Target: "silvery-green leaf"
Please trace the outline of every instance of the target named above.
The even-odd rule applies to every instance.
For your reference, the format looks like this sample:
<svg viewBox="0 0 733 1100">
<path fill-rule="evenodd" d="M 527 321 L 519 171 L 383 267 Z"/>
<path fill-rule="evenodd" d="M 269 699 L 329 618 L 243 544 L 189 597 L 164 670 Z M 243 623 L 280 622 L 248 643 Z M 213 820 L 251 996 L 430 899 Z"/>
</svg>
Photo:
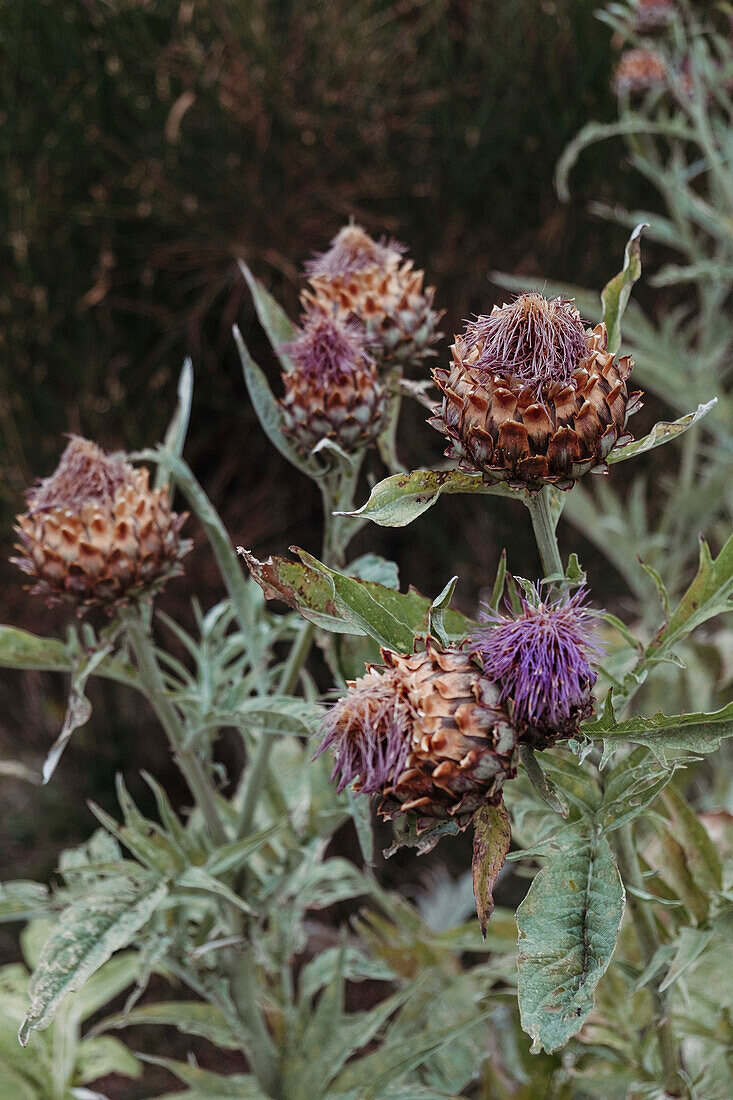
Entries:
<svg viewBox="0 0 733 1100">
<path fill-rule="evenodd" d="M 533 1052 L 543 1049 L 549 1054 L 563 1047 L 580 1029 L 593 1008 L 595 988 L 609 964 L 624 911 L 624 889 L 608 841 L 577 831 L 575 845 L 552 855 L 548 863 L 534 879 L 528 893 L 517 912 L 519 935 L 518 973 L 518 995 L 522 1027 L 533 1039 Z"/>
<path fill-rule="evenodd" d="M 111 636 L 105 641 L 100 640 L 95 650 L 88 652 L 84 650 L 75 658 L 72 670 L 71 687 L 65 716 L 62 728 L 56 740 L 49 751 L 42 769 L 42 780 L 44 784 L 48 783 L 54 772 L 68 742 L 75 730 L 85 724 L 91 716 L 92 710 L 91 704 L 85 694 L 86 681 L 112 652 L 115 636 Z"/>
<path fill-rule="evenodd" d="M 29 985 L 30 1006 L 19 1033 L 20 1044 L 26 1045 L 32 1031 L 47 1027 L 67 994 L 81 988 L 87 979 L 105 963 L 115 951 L 127 946 L 166 896 L 168 887 L 157 875 L 141 873 L 136 879 L 121 876 L 103 881 L 64 910 L 52 934 L 45 944 Z"/>
<path fill-rule="evenodd" d="M 0 666 L 21 669 L 60 671 L 69 671 L 72 665 L 72 658 L 65 644 L 57 639 L 41 637 L 10 626 L 0 625 Z"/>
<path fill-rule="evenodd" d="M 193 394 L 193 366 L 191 358 L 186 358 L 179 378 L 177 390 L 177 406 L 165 435 L 162 446 L 164 452 L 170 453 L 178 457 L 182 455 L 189 423 Z M 168 476 L 167 469 L 164 462 L 160 462 L 153 482 L 157 488 L 167 483 Z"/>
<path fill-rule="evenodd" d="M 731 535 L 721 550 L 717 558 L 713 559 L 707 542 L 701 536 L 698 572 L 667 622 L 665 628 L 649 648 L 648 652 L 666 651 L 687 635 L 712 617 L 733 610 L 733 535 Z"/>
<path fill-rule="evenodd" d="M 369 499 L 361 508 L 342 514 L 364 517 L 381 526 L 394 527 L 406 526 L 435 504 L 441 494 L 461 494 L 472 493 L 503 496 L 523 500 L 524 491 L 509 489 L 505 482 L 498 481 L 494 484 L 487 484 L 480 475 L 454 470 L 418 470 L 403 474 L 395 474 L 380 482 L 372 489 Z"/>
<path fill-rule="evenodd" d="M 603 317 L 608 336 L 608 352 L 614 356 L 621 346 L 621 322 L 633 286 L 641 274 L 641 234 L 643 229 L 647 227 L 647 223 L 641 223 L 635 227 L 626 245 L 622 270 L 606 284 L 601 294 Z"/>
<path fill-rule="evenodd" d="M 595 720 L 583 723 L 582 730 L 587 736 L 615 742 L 626 741 L 645 746 L 655 751 L 682 750 L 694 754 L 715 752 L 723 739 L 733 736 L 733 702 L 717 711 L 709 713 L 702 712 L 667 716 L 660 712 L 650 718 L 639 716 L 617 723 L 609 693 L 602 715 Z"/>
<path fill-rule="evenodd" d="M 282 308 L 274 298 L 254 276 L 247 265 L 243 260 L 239 260 L 238 264 L 251 292 L 258 318 L 269 339 L 274 352 L 278 357 L 284 370 L 289 371 L 293 369 L 293 362 L 282 346 L 295 338 L 298 330 L 291 322 Z"/>
<path fill-rule="evenodd" d="M 0 922 L 11 921 L 26 921 L 46 915 L 52 908 L 52 901 L 47 887 L 39 883 L 23 880 L 15 880 L 7 883 L 0 883 Z"/>
<path fill-rule="evenodd" d="M 261 425 L 270 440 L 280 453 L 293 465 L 309 476 L 315 478 L 322 475 L 323 467 L 316 459 L 303 456 L 285 431 L 282 411 L 278 402 L 274 396 L 263 372 L 251 357 L 237 326 L 233 326 L 233 334 L 240 356 L 244 377 L 252 403 Z"/>
<path fill-rule="evenodd" d="M 708 402 L 699 404 L 696 410 L 672 422 L 661 421 L 656 424 L 648 435 L 611 451 L 606 460 L 607 464 L 611 465 L 623 461 L 661 446 L 679 437 L 695 424 L 708 414 L 718 401 L 716 397 Z"/>
<path fill-rule="evenodd" d="M 428 626 L 430 634 L 434 637 L 444 646 L 449 646 L 450 640 L 444 628 L 444 612 L 449 608 L 459 576 L 454 576 L 448 582 L 440 593 L 431 604 L 429 611 Z"/>
<path fill-rule="evenodd" d="M 106 1018 L 95 1030 L 95 1034 L 130 1026 L 151 1025 L 168 1025 L 174 1027 L 183 1034 L 199 1036 L 223 1048 L 231 1050 L 240 1049 L 242 1044 L 242 1035 L 234 1030 L 222 1011 L 214 1005 L 201 1001 L 175 1001 L 145 1004 L 126 1012 L 120 1012 Z"/>
<path fill-rule="evenodd" d="M 111 1074 L 118 1074 L 131 1078 L 139 1078 L 142 1073 L 142 1065 L 138 1058 L 120 1041 L 110 1035 L 97 1038 L 86 1039 L 80 1043 L 77 1051 L 74 1079 L 81 1084 L 91 1083 Z"/>
</svg>

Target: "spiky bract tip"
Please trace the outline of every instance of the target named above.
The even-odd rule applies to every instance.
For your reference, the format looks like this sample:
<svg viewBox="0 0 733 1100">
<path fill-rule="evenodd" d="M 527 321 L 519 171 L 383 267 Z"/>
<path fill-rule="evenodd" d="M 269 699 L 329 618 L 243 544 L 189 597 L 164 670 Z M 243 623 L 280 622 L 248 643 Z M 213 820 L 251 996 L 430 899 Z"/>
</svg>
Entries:
<svg viewBox="0 0 733 1100">
<path fill-rule="evenodd" d="M 553 600 L 547 599 L 542 585 L 535 585 L 531 597 L 521 596 L 521 612 L 515 617 L 487 610 L 481 616 L 486 626 L 475 633 L 469 644 L 481 660 L 486 677 L 500 686 L 502 700 L 511 702 L 512 718 L 522 738 L 543 748 L 558 736 L 569 736 L 580 719 L 590 713 L 590 692 L 597 678 L 596 663 L 604 653 L 595 633 L 593 618 L 587 607 L 588 592 L 582 587 L 572 594 L 566 593 Z"/>
<path fill-rule="evenodd" d="M 93 442 L 72 434 L 54 473 L 26 492 L 29 515 L 66 507 L 74 511 L 87 502 L 102 502 L 111 500 L 118 489 L 134 477 L 134 471 L 122 453 L 107 454 Z"/>
<path fill-rule="evenodd" d="M 305 313 L 297 338 L 283 346 L 301 376 L 315 383 L 326 383 L 344 380 L 351 376 L 358 367 L 373 364 L 373 359 L 368 349 L 369 341 L 366 331 L 356 321 L 340 319 L 318 308 L 312 308 Z"/>
<path fill-rule="evenodd" d="M 390 670 L 383 672 L 373 670 L 349 685 L 349 692 L 331 708 L 323 725 L 323 738 L 316 757 L 331 748 L 336 759 L 330 781 L 338 781 L 337 789 L 339 793 L 353 781 L 357 790 L 368 795 L 379 792 L 404 770 L 411 743 L 411 713 L 409 705 L 401 692 L 396 674 Z"/>
</svg>

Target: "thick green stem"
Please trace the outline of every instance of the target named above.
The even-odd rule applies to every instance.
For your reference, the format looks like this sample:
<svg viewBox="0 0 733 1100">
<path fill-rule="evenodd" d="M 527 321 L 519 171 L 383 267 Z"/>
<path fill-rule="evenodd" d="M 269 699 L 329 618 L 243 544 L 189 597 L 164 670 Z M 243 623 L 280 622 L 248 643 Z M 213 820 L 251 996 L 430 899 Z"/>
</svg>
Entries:
<svg viewBox="0 0 733 1100">
<path fill-rule="evenodd" d="M 556 534 L 557 518 L 553 513 L 549 489 L 547 485 L 534 495 L 527 495 L 524 500 L 529 511 L 538 548 L 545 576 L 557 575 L 564 576 L 564 570 L 559 551 Z"/>
<path fill-rule="evenodd" d="M 137 608 L 128 608 L 122 614 L 125 630 L 136 661 L 142 686 L 167 736 L 177 763 L 203 816 L 212 840 L 217 846 L 226 843 L 228 839 L 220 818 L 213 789 L 197 754 L 186 742 L 185 733 L 178 713 L 166 688 L 156 656 L 152 639 Z"/>
<path fill-rule="evenodd" d="M 623 880 L 630 889 L 627 895 L 628 905 L 644 965 L 648 967 L 658 948 L 658 936 L 653 914 L 647 906 L 633 891 L 644 892 L 644 885 L 636 854 L 630 825 L 626 824 L 617 830 L 615 837 L 615 845 L 619 866 Z M 659 979 L 655 978 L 648 983 L 654 1006 L 654 1026 L 664 1081 L 665 1092 L 669 1097 L 682 1098 L 689 1096 L 681 1071 L 681 1061 L 679 1047 L 676 1041 L 669 1016 L 669 1007 L 667 997 L 659 988 Z"/>
</svg>

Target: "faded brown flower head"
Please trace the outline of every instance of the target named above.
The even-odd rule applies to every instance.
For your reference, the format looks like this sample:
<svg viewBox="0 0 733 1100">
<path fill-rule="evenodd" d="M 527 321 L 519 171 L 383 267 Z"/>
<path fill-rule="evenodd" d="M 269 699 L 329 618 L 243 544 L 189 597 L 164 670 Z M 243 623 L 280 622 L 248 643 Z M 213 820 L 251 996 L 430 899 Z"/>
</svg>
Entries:
<svg viewBox="0 0 733 1100">
<path fill-rule="evenodd" d="M 626 51 L 621 55 L 613 77 L 613 90 L 618 95 L 624 94 L 632 96 L 642 95 L 654 88 L 665 85 L 667 78 L 667 69 L 662 56 L 647 48 L 641 47 Z"/>
<path fill-rule="evenodd" d="M 419 361 L 432 353 L 431 346 L 439 337 L 436 328 L 439 316 L 432 308 L 434 288 L 424 288 L 424 272 L 414 270 L 412 261 L 403 259 L 405 247 L 394 241 L 376 241 L 357 225 L 350 225 L 341 229 L 332 241 L 329 251 L 318 255 L 305 266 L 310 286 L 302 293 L 304 307 L 315 306 L 341 319 L 356 319 L 366 330 L 372 341 L 372 350 L 381 369 L 388 369 Z"/>
<path fill-rule="evenodd" d="M 385 666 L 371 668 L 365 677 L 349 684 L 349 693 L 331 709 L 325 724 L 325 734 L 319 753 L 332 748 L 336 760 L 332 779 L 339 778 L 339 790 L 353 781 L 355 790 L 384 795 L 378 811 L 387 819 L 410 812 L 416 814 L 419 831 L 441 820 L 453 819 L 464 828 L 481 804 L 498 804 L 505 780 L 516 775 L 516 734 L 500 701 L 500 689 L 490 682 L 466 653 L 456 649 L 445 650 L 429 639 L 425 652 L 405 656 L 382 649 Z"/>
<path fill-rule="evenodd" d="M 349 454 L 375 442 L 383 426 L 386 407 L 386 395 L 370 352 L 365 332 L 357 323 L 311 307 L 304 317 L 299 335 L 286 347 L 294 367 L 283 375 L 285 393 L 280 403 L 283 413 L 285 429 L 303 453 L 310 454 L 315 446 L 325 439 L 333 441 Z"/>
<path fill-rule="evenodd" d="M 625 432 L 627 417 L 640 405 L 640 394 L 629 396 L 626 381 L 634 365 L 628 355 L 616 360 L 607 350 L 607 335 L 603 323 L 587 331 L 573 303 L 563 299 L 549 300 L 535 293 L 524 295 L 467 324 L 464 334 L 455 338 L 450 369 L 435 368 L 432 375 L 444 399 L 429 422 L 450 440 L 445 454 L 458 459 L 461 469 L 482 473 L 488 481 L 506 480 L 512 486 L 535 491 L 547 482 L 568 489 L 578 477 L 593 468 L 605 469 L 605 460 L 613 448 L 633 438 Z"/>
<path fill-rule="evenodd" d="M 77 604 L 80 612 L 93 605 L 115 606 L 160 589 L 168 577 L 181 572 L 180 560 L 192 545 L 178 535 L 187 515 L 178 515 L 171 510 L 167 488 L 150 489 L 148 469 L 132 467 L 123 454 L 107 454 L 91 441 L 72 435 L 55 472 L 26 493 L 27 511 L 16 518 L 20 557 L 11 559 L 35 581 L 30 591 L 45 596 L 48 604 L 65 600 Z"/>
</svg>

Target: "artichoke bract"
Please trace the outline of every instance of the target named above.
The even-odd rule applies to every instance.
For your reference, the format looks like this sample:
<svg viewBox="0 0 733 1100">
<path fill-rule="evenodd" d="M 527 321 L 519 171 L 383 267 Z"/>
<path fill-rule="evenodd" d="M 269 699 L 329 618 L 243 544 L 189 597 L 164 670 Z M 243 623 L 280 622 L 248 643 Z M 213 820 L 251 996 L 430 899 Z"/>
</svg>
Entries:
<svg viewBox="0 0 733 1100">
<path fill-rule="evenodd" d="M 55 472 L 26 493 L 27 511 L 17 517 L 18 550 L 21 556 L 11 560 L 35 581 L 30 590 L 45 597 L 49 605 L 64 600 L 76 604 L 80 610 L 97 605 L 112 607 L 158 591 L 168 578 L 183 571 L 179 562 L 192 544 L 179 536 L 187 515 L 172 512 L 167 487 L 151 489 L 148 469 L 131 467 L 124 454 L 107 454 L 91 441 L 72 435 Z"/>
<path fill-rule="evenodd" d="M 429 422 L 449 439 L 446 455 L 457 459 L 461 469 L 482 473 L 487 481 L 505 480 L 513 487 L 535 491 L 548 483 L 567 490 L 579 476 L 592 469 L 606 470 L 605 461 L 612 449 L 633 439 L 626 429 L 627 417 L 640 406 L 641 393 L 629 395 L 626 383 L 634 364 L 628 355 L 617 359 L 607 349 L 607 333 L 603 323 L 588 331 L 573 304 L 561 298 L 550 300 L 531 292 L 468 323 L 464 334 L 454 339 L 451 368 L 434 368 L 433 378 L 444 399 Z"/>
<path fill-rule="evenodd" d="M 305 307 L 315 306 L 342 319 L 356 319 L 372 338 L 375 357 L 381 370 L 420 361 L 433 353 L 431 346 L 441 335 L 435 331 L 439 316 L 433 309 L 434 287 L 424 287 L 424 271 L 414 269 L 412 261 L 404 259 L 405 247 L 394 241 L 376 242 L 358 225 L 343 227 L 332 241 L 330 249 L 305 265 L 310 285 L 302 294 Z"/>
<path fill-rule="evenodd" d="M 318 309 L 312 309 L 305 315 L 299 335 L 285 346 L 294 368 L 283 374 L 284 396 L 280 401 L 285 429 L 303 453 L 308 454 L 325 438 L 333 441 L 350 454 L 374 442 L 382 429 L 386 405 L 386 395 L 375 366 L 364 330 L 353 321 L 341 320 Z"/>
<path fill-rule="evenodd" d="M 515 733 L 496 687 L 466 653 L 458 649 L 443 649 L 429 638 L 426 651 L 408 655 L 381 650 L 385 666 L 372 666 L 364 677 L 349 684 L 349 692 L 331 708 L 325 724 L 325 735 L 318 754 L 332 748 L 336 759 L 332 779 L 339 781 L 339 791 L 351 782 L 357 792 L 382 794 L 379 812 L 386 819 L 413 812 L 420 831 L 440 821 L 452 819 L 465 828 L 480 805 L 499 803 L 504 782 L 516 774 L 517 750 Z"/>
</svg>

